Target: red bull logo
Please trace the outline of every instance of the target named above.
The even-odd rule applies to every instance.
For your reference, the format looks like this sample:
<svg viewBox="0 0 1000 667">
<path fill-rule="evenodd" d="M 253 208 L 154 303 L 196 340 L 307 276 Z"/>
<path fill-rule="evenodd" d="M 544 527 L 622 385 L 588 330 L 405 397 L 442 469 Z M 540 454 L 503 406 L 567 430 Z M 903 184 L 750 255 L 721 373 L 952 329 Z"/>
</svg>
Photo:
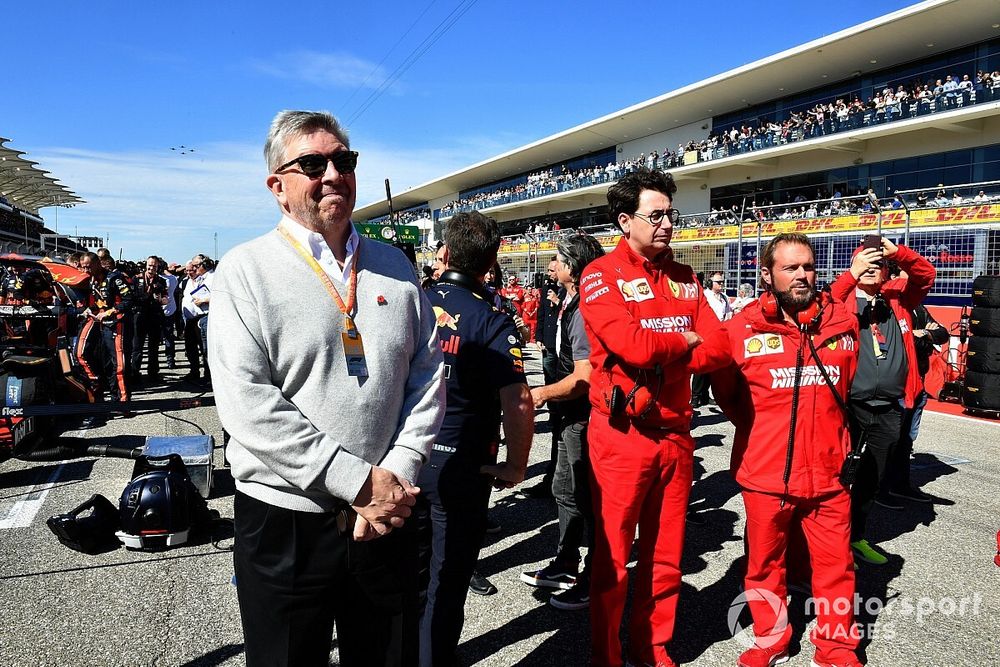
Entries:
<svg viewBox="0 0 1000 667">
<path fill-rule="evenodd" d="M 439 341 L 443 353 L 457 355 L 461 339 L 460 336 L 453 336 L 448 339 Z"/>
<path fill-rule="evenodd" d="M 442 308 L 438 306 L 433 306 L 433 310 L 436 317 L 436 324 L 438 328 L 449 328 L 454 331 L 457 331 L 457 325 L 461 315 L 453 316 Z"/>
</svg>

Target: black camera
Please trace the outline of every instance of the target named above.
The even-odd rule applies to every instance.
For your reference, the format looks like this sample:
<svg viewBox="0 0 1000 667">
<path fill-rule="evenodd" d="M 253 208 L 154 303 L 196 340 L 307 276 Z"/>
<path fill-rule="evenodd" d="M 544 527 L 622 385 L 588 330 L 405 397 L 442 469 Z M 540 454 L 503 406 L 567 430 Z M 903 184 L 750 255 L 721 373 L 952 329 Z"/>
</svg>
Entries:
<svg viewBox="0 0 1000 667">
<path fill-rule="evenodd" d="M 862 459 L 862 454 L 852 450 L 848 454 L 842 466 L 840 473 L 840 481 L 846 488 L 851 488 L 856 481 L 857 475 Z"/>
</svg>

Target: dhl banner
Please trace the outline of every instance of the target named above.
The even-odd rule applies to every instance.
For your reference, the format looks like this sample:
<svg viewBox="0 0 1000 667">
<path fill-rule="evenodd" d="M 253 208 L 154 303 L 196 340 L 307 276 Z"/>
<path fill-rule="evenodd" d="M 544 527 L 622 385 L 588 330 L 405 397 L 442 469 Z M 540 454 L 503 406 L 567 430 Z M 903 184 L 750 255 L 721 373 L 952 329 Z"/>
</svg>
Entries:
<svg viewBox="0 0 1000 667">
<path fill-rule="evenodd" d="M 809 234 L 874 231 L 878 226 L 878 216 L 874 214 L 856 215 L 773 221 L 760 223 L 761 236 L 767 238 L 778 234 L 795 232 Z M 910 212 L 910 229 L 950 225 L 1000 223 L 1000 203 L 916 210 Z M 676 229 L 673 234 L 672 243 L 720 240 L 736 240 L 740 235 L 736 225 Z M 545 241 L 535 244 L 519 243 L 501 245 L 500 253 L 522 253 L 532 251 L 556 251 L 556 241 Z M 906 225 L 906 212 L 902 210 L 889 210 L 882 214 L 882 231 L 904 229 Z M 603 247 L 609 248 L 615 246 L 620 235 L 616 233 L 596 237 Z M 743 223 L 743 239 L 755 237 L 757 233 L 757 223 Z"/>
</svg>

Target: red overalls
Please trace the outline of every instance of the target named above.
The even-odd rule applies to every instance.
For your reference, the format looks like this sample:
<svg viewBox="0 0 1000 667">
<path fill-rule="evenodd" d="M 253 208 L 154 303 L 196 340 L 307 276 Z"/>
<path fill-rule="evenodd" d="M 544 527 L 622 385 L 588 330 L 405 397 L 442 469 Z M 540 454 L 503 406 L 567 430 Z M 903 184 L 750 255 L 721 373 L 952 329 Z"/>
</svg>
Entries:
<svg viewBox="0 0 1000 667">
<path fill-rule="evenodd" d="M 610 666 L 623 664 L 619 635 L 627 588 L 627 564 L 638 524 L 639 550 L 630 623 L 631 660 L 641 663 L 668 662 L 665 645 L 671 640 L 681 579 L 680 565 L 688 500 L 692 479 L 694 443 L 690 435 L 690 373 L 707 372 L 729 360 L 724 350 L 707 355 L 698 348 L 690 353 L 681 332 L 694 330 L 706 337 L 721 327 L 690 267 L 674 263 L 668 251 L 654 263 L 635 253 L 623 238 L 616 249 L 585 267 L 580 285 L 581 307 L 591 348 L 591 415 L 589 440 L 595 520 L 595 537 L 591 583 L 592 665 Z M 617 384 L 627 394 L 638 381 L 649 393 L 653 405 L 643 417 L 612 417 L 604 394 Z"/>
<path fill-rule="evenodd" d="M 839 481 L 840 470 L 851 445 L 846 418 L 810 351 L 805 336 L 811 336 L 823 366 L 845 403 L 857 366 L 858 322 L 841 302 L 828 301 L 816 330 L 806 333 L 781 319 L 765 318 L 758 301 L 751 304 L 724 325 L 725 335 L 706 341 L 705 348 L 727 347 L 735 364 L 712 375 L 717 401 L 737 427 L 730 468 L 741 488 L 746 511 L 747 570 L 744 584 L 754 622 L 754 633 L 758 646 L 783 651 L 792 636 L 792 628 L 779 618 L 771 603 L 786 600 L 786 557 L 793 567 L 797 558 L 809 558 L 802 569 L 812 569 L 813 604 L 818 623 L 811 636 L 819 663 L 855 663 L 859 636 L 854 625 L 854 569 L 850 546 L 850 493 Z M 788 444 L 798 352 L 802 355 L 795 431 L 790 461 Z M 808 547 L 805 553 L 788 554 L 789 535 L 799 528 Z"/>
</svg>

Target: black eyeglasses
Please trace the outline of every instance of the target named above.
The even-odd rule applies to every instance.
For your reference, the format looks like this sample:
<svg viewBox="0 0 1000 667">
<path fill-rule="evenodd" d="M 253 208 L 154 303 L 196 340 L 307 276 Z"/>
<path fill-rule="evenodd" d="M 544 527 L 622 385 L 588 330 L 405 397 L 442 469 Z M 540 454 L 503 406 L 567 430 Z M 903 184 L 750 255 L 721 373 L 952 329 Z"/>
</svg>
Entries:
<svg viewBox="0 0 1000 667">
<path fill-rule="evenodd" d="M 320 154 L 310 154 L 298 157 L 277 168 L 276 173 L 283 171 L 294 165 L 298 165 L 304 174 L 310 178 L 316 178 L 321 176 L 326 172 L 328 161 L 332 163 L 337 172 L 343 175 L 354 173 L 357 163 L 359 153 L 355 151 L 338 151 L 327 156 Z"/>
<path fill-rule="evenodd" d="M 641 218 L 651 225 L 659 227 L 665 218 L 668 218 L 671 224 L 676 224 L 680 218 L 680 214 L 677 209 L 672 208 L 664 210 L 655 210 L 648 214 L 634 213 L 633 215 Z"/>
</svg>

